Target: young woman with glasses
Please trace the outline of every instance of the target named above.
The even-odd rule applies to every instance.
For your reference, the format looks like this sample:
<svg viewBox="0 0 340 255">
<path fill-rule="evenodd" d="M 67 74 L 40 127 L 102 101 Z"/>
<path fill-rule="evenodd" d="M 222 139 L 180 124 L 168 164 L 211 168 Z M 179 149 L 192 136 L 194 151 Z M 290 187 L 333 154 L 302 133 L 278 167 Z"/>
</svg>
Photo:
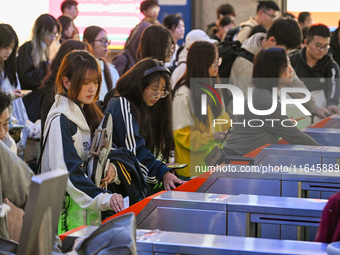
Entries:
<svg viewBox="0 0 340 255">
<path fill-rule="evenodd" d="M 40 93 L 38 89 L 40 86 L 42 81 L 46 75 L 49 64 L 49 48 L 52 43 L 57 37 L 60 31 L 60 25 L 54 17 L 48 14 L 42 14 L 36 20 L 32 30 L 32 39 L 24 44 L 19 48 L 17 60 L 18 72 L 19 79 L 23 90 L 32 90 L 32 92 L 23 99 L 27 112 L 29 120 L 35 123 L 40 117 Z"/>
<path fill-rule="evenodd" d="M 90 26 L 85 29 L 83 36 L 83 41 L 88 43 L 92 46 L 93 54 L 99 63 L 102 73 L 102 77 L 103 77 L 101 85 L 100 90 L 99 100 L 103 100 L 107 92 L 114 88 L 118 79 L 119 79 L 119 75 L 114 65 L 106 62 L 105 58 L 108 52 L 108 45 L 110 45 L 110 40 L 108 40 L 107 33 L 103 28 L 96 26 Z"/>
<path fill-rule="evenodd" d="M 182 77 L 176 84 L 173 92 L 174 98 L 172 106 L 173 110 L 173 134 L 175 145 L 175 161 L 178 163 L 184 163 L 190 165 L 183 169 L 179 169 L 175 172 L 182 180 L 187 180 L 194 174 L 200 174 L 190 170 L 196 166 L 205 166 L 204 159 L 211 151 L 217 143 L 223 140 L 224 134 L 227 130 L 230 124 L 229 117 L 225 110 L 224 102 L 221 91 L 212 87 L 217 82 L 213 82 L 212 78 L 218 78 L 218 68 L 221 63 L 221 58 L 219 58 L 217 48 L 214 44 L 204 41 L 196 41 L 189 47 L 186 71 Z M 212 95 L 213 99 L 208 95 L 208 104 L 206 116 L 201 114 L 201 96 L 209 93 Z M 226 120 L 227 124 L 213 126 L 213 119 L 221 119 Z M 194 82 L 190 78 L 201 78 Z M 213 100 L 217 101 L 216 105 Z"/>
<path fill-rule="evenodd" d="M 163 182 L 165 190 L 169 190 L 175 187 L 175 183 L 182 184 L 183 182 L 176 177 L 166 165 L 157 159 L 166 160 L 169 158 L 172 142 L 171 117 L 171 95 L 169 95 L 170 86 L 169 82 L 170 78 L 170 72 L 167 68 L 163 67 L 161 62 L 150 58 L 145 58 L 138 63 L 118 80 L 114 96 L 107 105 L 105 112 L 109 112 L 113 117 L 113 124 L 114 128 L 112 137 L 112 141 L 119 147 L 125 147 L 134 153 L 138 159 L 143 173 L 147 183 L 153 185 L 159 182 Z"/>
</svg>

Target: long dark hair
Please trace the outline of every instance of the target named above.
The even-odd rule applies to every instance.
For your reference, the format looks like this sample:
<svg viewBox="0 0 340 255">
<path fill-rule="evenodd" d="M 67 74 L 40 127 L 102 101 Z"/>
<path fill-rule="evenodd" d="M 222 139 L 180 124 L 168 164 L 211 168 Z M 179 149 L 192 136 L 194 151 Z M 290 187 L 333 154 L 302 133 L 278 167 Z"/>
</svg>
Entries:
<svg viewBox="0 0 340 255">
<path fill-rule="evenodd" d="M 51 65 L 49 65 L 49 69 L 47 74 L 43 81 L 41 86 L 39 87 L 40 89 L 44 87 L 48 82 L 49 81 L 55 81 L 60 66 L 64 57 L 70 52 L 74 50 L 88 50 L 88 45 L 85 43 L 80 41 L 74 40 L 70 39 L 72 40 L 68 40 L 61 44 L 61 45 L 55 57 L 52 61 Z"/>
<path fill-rule="evenodd" d="M 65 40 L 72 39 L 72 37 L 67 37 L 69 36 L 65 35 L 65 31 L 71 26 L 73 25 L 74 27 L 73 21 L 70 17 L 65 15 L 61 15 L 58 19 L 59 24 L 60 22 L 61 28 L 61 35 L 59 41 L 61 43 L 65 41 Z"/>
<path fill-rule="evenodd" d="M 32 49 L 31 56 L 33 60 L 33 64 L 38 70 L 41 63 L 49 60 L 48 56 L 49 50 L 48 46 L 43 43 L 44 39 L 52 33 L 53 33 L 54 27 L 58 28 L 57 29 L 57 33 L 61 32 L 60 31 L 60 25 L 59 23 L 52 15 L 48 14 L 41 14 L 36 20 L 32 29 L 32 40 L 31 38 Z"/>
<path fill-rule="evenodd" d="M 211 78 L 209 74 L 209 68 L 215 61 L 218 55 L 217 47 L 213 44 L 209 42 L 203 41 L 195 41 L 189 48 L 187 58 L 186 66 L 186 70 L 184 74 L 176 84 L 173 91 L 173 95 L 181 86 L 186 86 L 190 89 L 191 87 L 190 78 Z M 190 91 L 193 109 L 193 113 L 198 120 L 202 122 L 206 125 L 208 124 L 208 115 L 201 115 L 201 104 L 199 103 L 202 93 L 206 93 L 204 91 L 197 89 L 191 89 Z M 210 96 L 208 99 L 208 103 L 213 113 L 214 117 L 218 117 L 221 113 L 222 108 L 220 104 L 213 104 L 210 100 Z M 222 96 L 221 91 L 216 89 L 216 91 L 221 98 Z M 213 84 L 212 79 L 210 79 L 209 84 L 211 87 Z"/>
<path fill-rule="evenodd" d="M 253 82 L 256 87 L 269 90 L 271 93 L 273 87 L 277 87 L 279 84 L 281 75 L 284 71 L 288 64 L 287 54 L 283 48 L 279 48 L 271 47 L 273 48 L 263 49 L 257 53 L 254 59 L 253 72 Z M 264 79 L 258 79 L 260 78 L 266 78 Z"/>
<path fill-rule="evenodd" d="M 146 148 L 148 149 L 157 156 L 161 155 L 163 159 L 168 160 L 170 153 L 170 148 L 172 144 L 172 116 L 171 105 L 172 99 L 171 95 L 161 99 L 152 107 L 147 106 L 143 100 L 143 92 L 150 84 L 161 81 L 159 79 L 164 79 L 166 83 L 165 89 L 169 91 L 171 87 L 170 84 L 170 75 L 168 72 L 160 71 L 154 72 L 144 77 L 144 72 L 154 67 L 162 66 L 162 62 L 150 58 L 146 58 L 137 63 L 137 64 L 122 76 L 117 82 L 115 96 L 121 96 L 130 101 L 132 111 L 137 120 L 140 128 L 140 132 L 146 143 Z"/>
<path fill-rule="evenodd" d="M 102 31 L 106 32 L 104 29 L 98 26 L 89 26 L 84 30 L 83 39 L 86 42 L 90 44 L 93 49 L 94 47 L 95 39 L 100 32 Z M 104 65 L 104 78 L 106 82 L 108 91 L 110 91 L 113 87 L 112 77 L 111 76 L 107 62 L 103 59 L 100 59 L 103 61 Z"/>
<path fill-rule="evenodd" d="M 98 81 L 99 85 L 101 82 L 101 73 L 99 65 L 96 59 L 92 55 L 85 51 L 81 50 L 74 50 L 66 55 L 61 64 L 56 78 L 56 89 L 58 94 L 63 95 L 67 95 L 69 100 L 76 101 L 77 98 L 85 81 L 86 75 L 89 71 L 92 76 L 92 80 Z M 87 105 L 86 103 L 83 107 L 85 113 L 87 122 L 93 135 L 95 128 L 97 128 L 103 116 L 103 115 L 95 103 L 95 100 L 98 99 L 99 94 L 100 90 L 100 86 L 98 86 L 98 90 L 92 103 Z M 67 77 L 71 84 L 70 88 L 66 89 L 63 84 L 63 77 Z"/>
<path fill-rule="evenodd" d="M 171 48 L 175 46 L 175 42 L 169 30 L 162 25 L 152 25 L 147 27 L 142 34 L 139 46 L 137 53 L 141 59 L 149 57 L 156 59 L 164 63 L 166 59 L 171 53 Z"/>
<path fill-rule="evenodd" d="M 8 24 L 6 24 L 2 23 L 1 25 L 0 23 L 0 49 L 5 48 L 9 46 L 14 42 L 14 46 L 13 50 L 11 54 L 6 61 L 4 61 L 0 60 L 2 62 L 0 67 L 0 71 L 3 66 L 4 75 L 4 78 L 8 77 L 10 83 L 16 87 L 17 87 L 18 83 L 16 76 L 17 67 L 16 64 L 16 57 L 18 46 L 18 38 L 16 33 L 12 27 Z M 0 85 L 3 82 L 0 78 Z"/>
</svg>

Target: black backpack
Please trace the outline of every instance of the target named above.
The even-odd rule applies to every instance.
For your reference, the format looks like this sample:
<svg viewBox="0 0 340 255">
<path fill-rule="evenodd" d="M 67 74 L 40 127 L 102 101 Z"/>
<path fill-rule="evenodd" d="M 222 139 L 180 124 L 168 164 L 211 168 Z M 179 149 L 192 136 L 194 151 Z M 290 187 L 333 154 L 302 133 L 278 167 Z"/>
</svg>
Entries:
<svg viewBox="0 0 340 255">
<path fill-rule="evenodd" d="M 254 54 L 253 54 L 242 48 L 241 47 L 241 43 L 238 41 L 233 41 L 231 37 L 227 36 L 226 37 L 218 46 L 219 55 L 222 59 L 221 65 L 219 67 L 219 77 L 222 78 L 230 78 L 230 74 L 232 66 L 237 56 L 240 56 L 252 62 L 254 61 Z"/>
<path fill-rule="evenodd" d="M 220 43 L 218 47 L 219 55 L 222 59 L 221 65 L 219 67 L 219 77 L 222 78 L 228 78 L 227 82 L 229 82 L 230 75 L 232 66 L 236 58 L 236 57 L 240 56 L 246 59 L 251 62 L 255 61 L 254 60 L 254 54 L 253 54 L 242 48 L 241 47 L 241 43 L 238 41 L 233 41 L 231 36 L 226 36 L 224 40 Z M 228 90 L 222 90 L 225 106 L 227 106 L 232 99 L 232 97 Z"/>
<path fill-rule="evenodd" d="M 244 27 L 251 27 L 252 29 L 252 26 L 248 25 L 244 25 L 240 26 L 237 26 L 229 30 L 228 29 L 227 36 L 229 36 L 233 39 L 235 39 L 240 30 Z"/>
</svg>

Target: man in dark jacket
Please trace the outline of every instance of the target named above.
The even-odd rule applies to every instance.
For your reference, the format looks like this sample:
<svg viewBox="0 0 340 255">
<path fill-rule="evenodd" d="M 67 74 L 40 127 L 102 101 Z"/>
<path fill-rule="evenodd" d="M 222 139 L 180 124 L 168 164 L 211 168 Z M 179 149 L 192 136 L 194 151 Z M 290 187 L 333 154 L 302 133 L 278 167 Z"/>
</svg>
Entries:
<svg viewBox="0 0 340 255">
<path fill-rule="evenodd" d="M 310 91 L 323 90 L 326 100 L 326 106 L 330 113 L 334 114 L 339 112 L 338 103 L 339 105 L 340 90 L 339 67 L 332 57 L 333 56 L 327 54 L 330 43 L 330 33 L 328 27 L 322 24 L 318 24 L 310 27 L 307 32 L 307 36 L 305 40 L 306 47 L 295 53 L 290 58 L 292 66 L 300 79 L 304 82 L 306 86 Z"/>
</svg>

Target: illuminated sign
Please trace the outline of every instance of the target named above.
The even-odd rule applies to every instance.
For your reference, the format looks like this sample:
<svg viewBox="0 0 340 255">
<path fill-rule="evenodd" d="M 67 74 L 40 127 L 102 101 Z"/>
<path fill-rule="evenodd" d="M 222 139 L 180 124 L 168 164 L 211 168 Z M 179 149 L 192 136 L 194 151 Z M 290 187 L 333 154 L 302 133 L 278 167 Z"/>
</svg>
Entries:
<svg viewBox="0 0 340 255">
<path fill-rule="evenodd" d="M 313 23 L 321 23 L 327 25 L 331 31 L 335 30 L 338 26 L 338 24 L 340 17 L 340 6 L 338 1 L 332 0 L 313 1 L 307 0 L 298 0 L 300 1 L 292 0 L 287 0 L 287 11 L 298 17 L 299 13 L 302 12 L 307 11 L 311 13 L 313 19 Z"/>
<path fill-rule="evenodd" d="M 130 32 L 144 17 L 144 15 L 140 13 L 139 9 L 141 0 L 77 0 L 79 13 L 74 22 L 79 31 L 81 38 L 86 27 L 93 25 L 99 26 L 106 30 L 108 37 L 111 42 L 110 49 L 123 49 L 127 38 L 129 36 Z M 60 6 L 63 0 L 49 0 L 49 13 L 57 18 L 62 14 L 60 8 Z"/>
</svg>

